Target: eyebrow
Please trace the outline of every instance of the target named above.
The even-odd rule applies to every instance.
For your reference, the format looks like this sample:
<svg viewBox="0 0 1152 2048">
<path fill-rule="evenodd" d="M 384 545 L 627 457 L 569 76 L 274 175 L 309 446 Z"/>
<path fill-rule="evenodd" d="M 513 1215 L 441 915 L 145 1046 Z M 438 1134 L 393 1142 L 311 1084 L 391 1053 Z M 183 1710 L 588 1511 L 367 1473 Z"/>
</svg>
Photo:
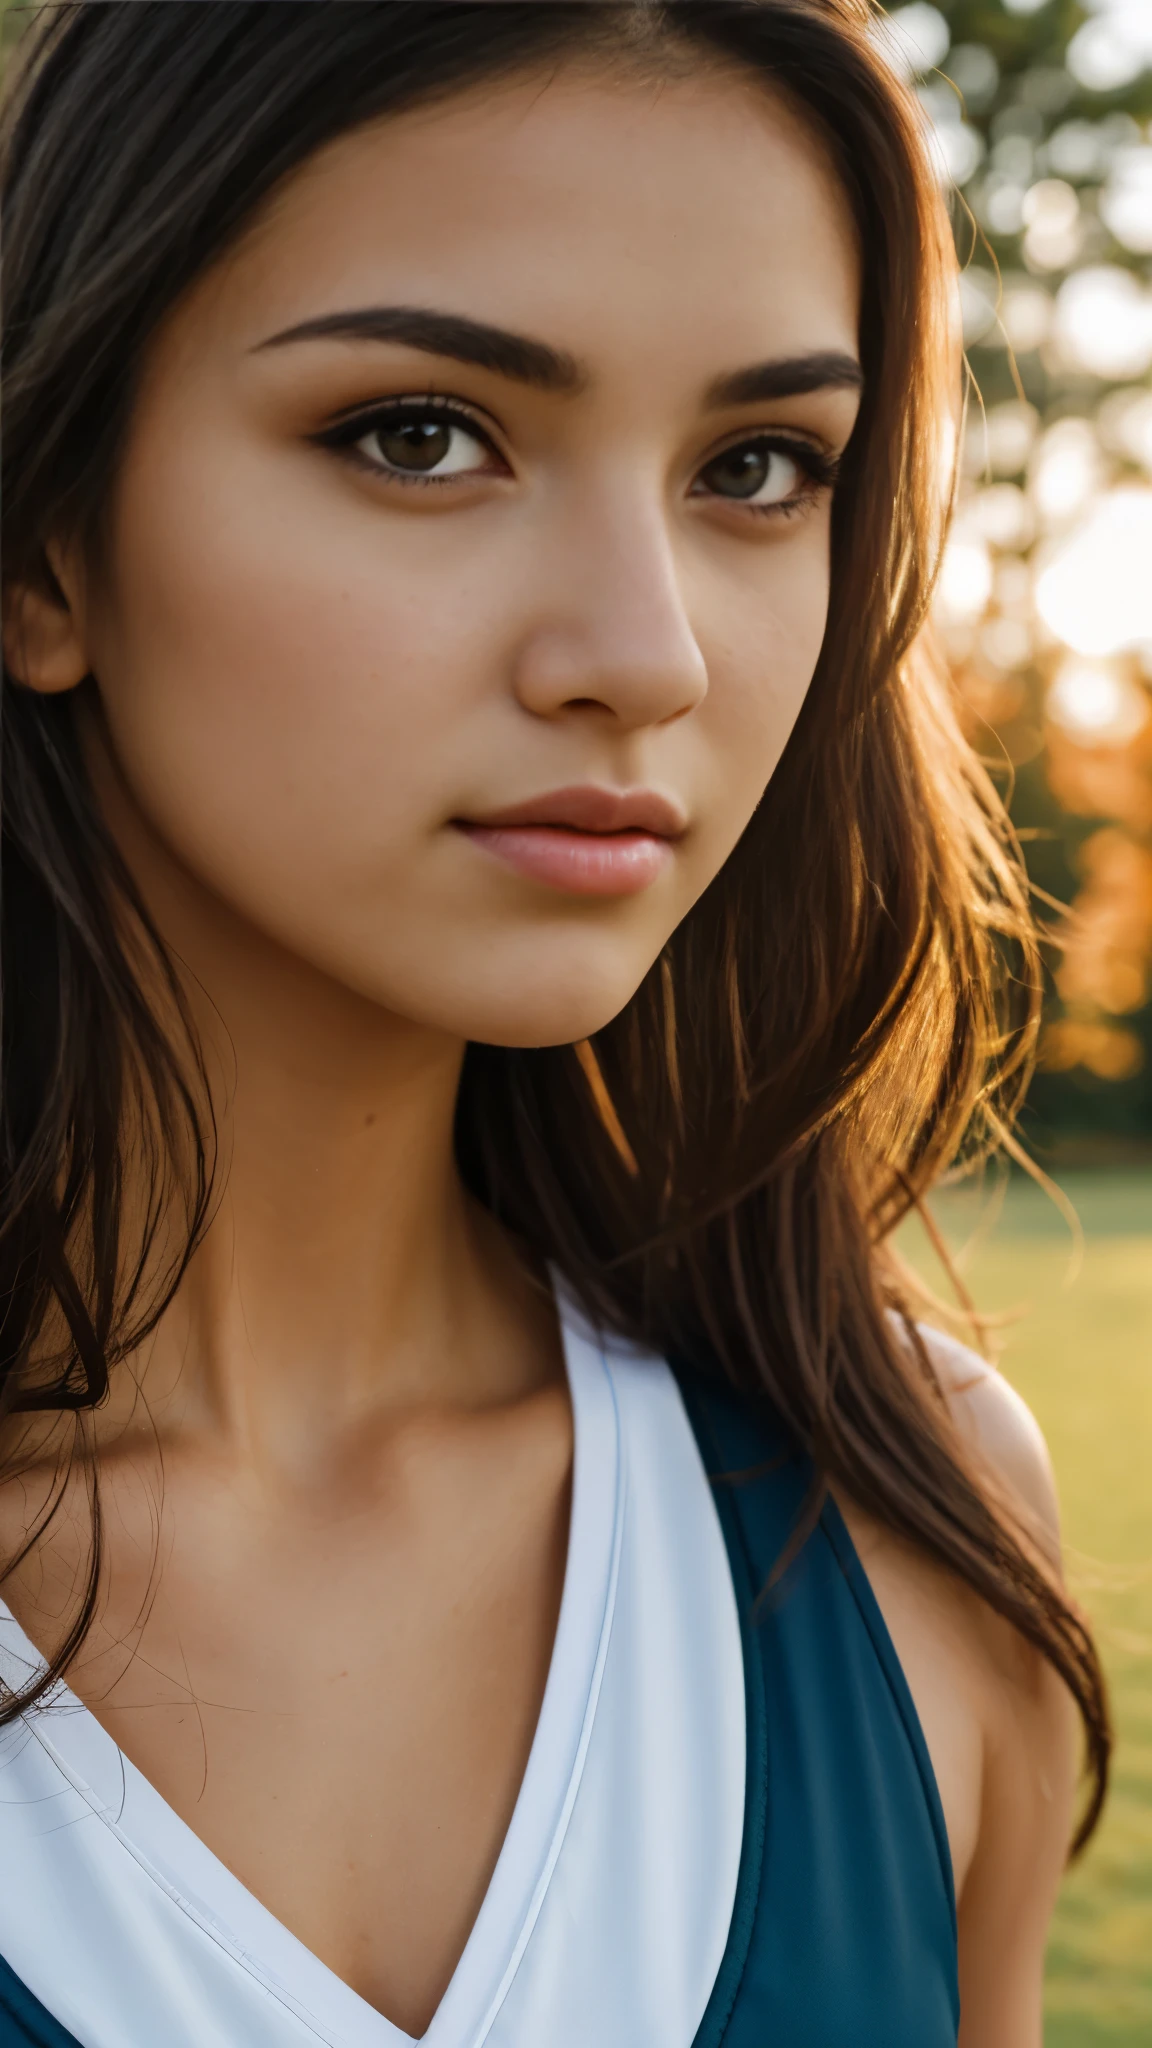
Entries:
<svg viewBox="0 0 1152 2048">
<path fill-rule="evenodd" d="M 256 346 L 260 350 L 323 339 L 375 343 L 395 343 L 488 370 L 510 380 L 559 395 L 576 395 L 590 382 L 588 370 L 574 356 L 545 342 L 460 315 L 413 306 L 378 306 L 339 311 L 304 321 L 278 332 Z M 853 356 L 837 351 L 815 351 L 797 356 L 767 360 L 720 376 L 707 388 L 706 403 L 712 409 L 812 393 L 821 389 L 860 389 L 864 383 L 860 364 Z"/>
<path fill-rule="evenodd" d="M 716 408 L 807 394 L 823 389 L 862 389 L 864 380 L 860 364 L 853 356 L 837 351 L 817 351 L 794 357 L 773 359 L 721 376 L 710 385 L 707 394 L 707 405 Z"/>
<path fill-rule="evenodd" d="M 553 393 L 574 394 L 584 387 L 588 376 L 573 356 L 542 342 L 463 316 L 418 307 L 396 306 L 348 310 L 308 320 L 274 335 L 258 347 L 272 348 L 317 338 L 369 342 L 395 342 L 494 372 L 508 379 Z"/>
</svg>

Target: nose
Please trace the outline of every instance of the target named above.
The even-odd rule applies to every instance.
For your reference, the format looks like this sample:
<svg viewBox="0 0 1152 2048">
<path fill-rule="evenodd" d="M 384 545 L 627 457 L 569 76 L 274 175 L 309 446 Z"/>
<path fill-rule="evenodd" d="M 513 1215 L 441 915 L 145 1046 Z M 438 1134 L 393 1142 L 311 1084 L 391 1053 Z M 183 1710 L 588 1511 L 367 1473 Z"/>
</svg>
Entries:
<svg viewBox="0 0 1152 2048">
<path fill-rule="evenodd" d="M 538 716 L 552 718 L 574 711 L 600 711 L 627 730 L 666 723 L 696 708 L 708 692 L 706 663 L 688 616 L 670 537 L 656 508 L 618 509 L 615 518 L 607 518 L 602 507 L 589 507 L 585 533 L 568 531 L 548 583 L 553 594 L 537 606 L 535 620 L 522 640 L 515 663 L 514 688 L 523 707 Z"/>
</svg>

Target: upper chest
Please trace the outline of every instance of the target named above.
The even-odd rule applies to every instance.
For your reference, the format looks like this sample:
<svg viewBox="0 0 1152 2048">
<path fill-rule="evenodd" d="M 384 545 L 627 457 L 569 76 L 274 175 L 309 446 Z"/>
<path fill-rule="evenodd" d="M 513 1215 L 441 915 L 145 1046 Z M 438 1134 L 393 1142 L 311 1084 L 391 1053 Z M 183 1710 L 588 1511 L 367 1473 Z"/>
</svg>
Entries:
<svg viewBox="0 0 1152 2048">
<path fill-rule="evenodd" d="M 429 2048 L 516 2048 L 545 2037 L 553 2048 L 690 2048 L 719 1965 L 731 1921 L 744 1818 L 743 1677 L 732 1583 L 710 1493 L 668 1371 L 655 1363 L 608 1372 L 584 1345 L 575 1361 L 576 1452 L 563 1594 L 539 1717 L 497 1862 L 428 2035 Z M 374 2012 L 243 1885 L 120 1752 L 98 1720 L 65 1704 L 43 1716 L 41 1740 L 0 1739 L 7 1800 L 0 1808 L 3 1850 L 25 1882 L 0 1894 L 0 1952 L 87 2048 L 202 2048 L 206 2039 L 244 2040 L 247 2048 L 284 2048 L 302 2038 L 292 2014 L 307 2009 L 313 2037 L 357 2048 L 407 2048 L 407 2037 Z M 387 1839 L 392 1824 L 383 1771 L 369 1751 L 356 1772 L 360 1804 Z M 58 1899 L 70 1898 L 68 1979 L 59 1970 Z M 295 1862 L 311 1858 L 314 1835 L 304 1832 L 287 1850 Z M 391 1840 L 391 1859 L 406 1871 L 402 1846 Z M 378 1948 L 393 1932 L 377 1925 Z"/>
<path fill-rule="evenodd" d="M 474 1920 L 506 1832 L 537 1723 L 559 1611 L 568 1529 L 571 1433 L 568 1404 L 557 1390 L 501 1418 L 420 1430 L 329 1486 L 297 1499 L 269 1496 L 210 1460 L 168 1459 L 161 1492 L 146 1465 L 112 1472 L 105 1490 L 105 1599 L 71 1686 L 151 1786 L 218 1859 L 330 1968 L 405 2031 L 420 2035 L 440 1999 Z M 42 1605 L 10 1602 L 34 1640 L 47 1635 Z M 48 1583 L 63 1588 L 71 1562 L 61 1550 L 41 1560 Z"/>
</svg>

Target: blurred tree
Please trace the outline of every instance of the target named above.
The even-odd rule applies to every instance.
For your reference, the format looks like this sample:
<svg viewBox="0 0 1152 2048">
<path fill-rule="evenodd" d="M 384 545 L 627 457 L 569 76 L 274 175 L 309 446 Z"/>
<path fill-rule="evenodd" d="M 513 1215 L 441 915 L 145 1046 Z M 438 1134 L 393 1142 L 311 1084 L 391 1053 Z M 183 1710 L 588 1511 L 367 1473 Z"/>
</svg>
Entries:
<svg viewBox="0 0 1152 2048">
<path fill-rule="evenodd" d="M 1037 889 L 1074 907 L 1063 954 L 1054 954 L 1041 1068 L 1031 1095 L 1031 1137 L 1041 1146 L 1152 1140 L 1152 515 L 1152 0 L 944 0 L 895 8 L 887 18 L 898 61 L 915 78 L 952 208 L 962 271 L 961 310 L 972 376 L 960 501 L 936 614 L 978 742 L 1003 771 Z"/>
</svg>

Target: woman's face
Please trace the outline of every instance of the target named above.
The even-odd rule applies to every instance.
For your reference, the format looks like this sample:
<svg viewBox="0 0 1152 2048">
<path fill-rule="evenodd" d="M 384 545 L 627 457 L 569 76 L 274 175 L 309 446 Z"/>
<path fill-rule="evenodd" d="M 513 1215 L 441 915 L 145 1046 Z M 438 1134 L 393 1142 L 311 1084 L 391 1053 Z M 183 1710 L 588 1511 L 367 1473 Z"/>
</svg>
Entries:
<svg viewBox="0 0 1152 2048">
<path fill-rule="evenodd" d="M 780 100 L 720 73 L 655 84 L 570 69 L 468 94 L 346 136 L 295 174 L 252 232 L 179 305 L 151 348 L 111 512 L 105 563 L 75 610 L 123 793 L 167 861 L 266 939 L 386 1009 L 464 1037 L 519 1045 L 576 1040 L 617 1013 L 742 834 L 791 733 L 821 647 L 828 598 L 830 481 L 855 420 L 858 263 L 847 207 L 819 145 Z"/>
</svg>

